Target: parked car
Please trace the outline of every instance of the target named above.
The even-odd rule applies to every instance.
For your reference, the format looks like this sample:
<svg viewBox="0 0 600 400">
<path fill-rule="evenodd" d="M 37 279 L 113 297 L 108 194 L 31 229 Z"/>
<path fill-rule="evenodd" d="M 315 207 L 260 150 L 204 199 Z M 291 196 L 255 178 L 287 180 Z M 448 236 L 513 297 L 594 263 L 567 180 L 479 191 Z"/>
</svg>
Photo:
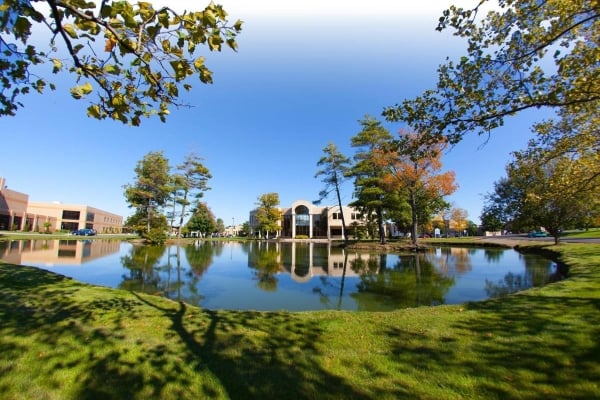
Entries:
<svg viewBox="0 0 600 400">
<path fill-rule="evenodd" d="M 531 238 L 540 237 L 546 237 L 548 236 L 547 232 L 541 231 L 530 231 L 527 236 Z"/>
<path fill-rule="evenodd" d="M 72 233 L 73 235 L 84 236 L 92 236 L 96 235 L 96 231 L 93 229 L 80 229 L 73 232 Z"/>
</svg>

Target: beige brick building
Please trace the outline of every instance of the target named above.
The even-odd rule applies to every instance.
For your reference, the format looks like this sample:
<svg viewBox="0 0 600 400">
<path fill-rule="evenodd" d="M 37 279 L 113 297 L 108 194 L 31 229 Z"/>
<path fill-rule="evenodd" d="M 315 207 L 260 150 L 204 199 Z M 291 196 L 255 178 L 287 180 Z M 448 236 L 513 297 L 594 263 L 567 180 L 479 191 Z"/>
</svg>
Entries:
<svg viewBox="0 0 600 400">
<path fill-rule="evenodd" d="M 123 217 L 109 212 L 86 205 L 66 204 L 55 202 L 31 202 L 27 194 L 8 189 L 4 178 L 0 177 L 0 230 L 9 230 L 43 232 L 48 228 L 52 232 L 61 230 L 66 231 L 72 231 L 85 228 L 93 229 L 100 233 L 118 233 L 122 232 Z"/>
<path fill-rule="evenodd" d="M 341 211 L 339 206 L 317 206 L 306 200 L 297 200 L 288 208 L 279 208 L 282 214 L 282 219 L 279 223 L 280 229 L 276 236 L 283 238 L 291 238 L 304 237 L 312 239 L 327 239 L 342 238 L 344 234 L 342 223 L 342 212 L 349 236 L 354 236 L 356 227 L 366 224 L 364 220 L 353 207 L 343 206 Z M 256 210 L 251 210 L 249 218 L 249 222 L 253 235 L 259 235 L 258 228 L 258 222 L 256 218 Z"/>
</svg>

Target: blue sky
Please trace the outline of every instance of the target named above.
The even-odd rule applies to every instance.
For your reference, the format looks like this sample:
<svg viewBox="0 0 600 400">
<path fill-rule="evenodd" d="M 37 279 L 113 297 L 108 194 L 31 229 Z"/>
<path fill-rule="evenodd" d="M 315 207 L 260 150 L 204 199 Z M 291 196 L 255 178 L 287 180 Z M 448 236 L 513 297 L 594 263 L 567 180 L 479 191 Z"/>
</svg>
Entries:
<svg viewBox="0 0 600 400">
<path fill-rule="evenodd" d="M 14 117 L 0 117 L 0 176 L 6 177 L 8 188 L 30 194 L 31 201 L 57 201 L 73 204 L 85 204 L 126 216 L 131 214 L 123 195 L 123 185 L 133 182 L 135 164 L 151 151 L 163 151 L 173 167 L 182 162 L 186 154 L 193 152 L 200 155 L 213 176 L 203 200 L 226 225 L 247 221 L 249 213 L 262 193 L 277 192 L 284 207 L 299 199 L 316 200 L 323 184 L 314 177 L 324 146 L 333 141 L 348 157 L 354 155 L 349 140 L 361 130 L 358 121 L 368 114 L 379 118 L 383 108 L 415 96 L 436 84 L 436 69 L 447 57 L 458 58 L 467 44 L 447 33 L 435 32 L 437 18 L 454 1 L 424 0 L 417 2 L 374 0 L 368 1 L 222 0 L 232 20 L 241 19 L 246 23 L 238 39 L 239 52 L 205 53 L 207 65 L 214 73 L 214 84 L 206 86 L 194 81 L 194 91 L 182 98 L 194 108 L 172 110 L 166 124 L 153 120 L 144 120 L 141 127 L 129 127 L 113 121 L 97 121 L 85 117 L 86 102 L 73 100 L 67 92 L 72 82 L 68 76 L 56 80 L 58 91 L 21 98 L 26 106 Z M 448 199 L 454 206 L 466 209 L 471 220 L 478 222 L 484 194 L 493 190 L 493 183 L 502 176 L 511 152 L 525 147 L 530 135 L 530 127 L 539 115 L 530 113 L 514 117 L 488 137 L 468 136 L 443 158 L 444 170 L 455 170 L 459 190 Z M 171 7 L 201 8 L 207 3 L 170 0 Z M 343 202 L 351 202 L 352 185 L 349 181 L 343 188 Z M 403 125 L 385 123 L 394 135 Z M 474 4 L 478 1 L 460 0 L 459 4 Z M 333 197 L 323 204 L 335 204 Z"/>
</svg>

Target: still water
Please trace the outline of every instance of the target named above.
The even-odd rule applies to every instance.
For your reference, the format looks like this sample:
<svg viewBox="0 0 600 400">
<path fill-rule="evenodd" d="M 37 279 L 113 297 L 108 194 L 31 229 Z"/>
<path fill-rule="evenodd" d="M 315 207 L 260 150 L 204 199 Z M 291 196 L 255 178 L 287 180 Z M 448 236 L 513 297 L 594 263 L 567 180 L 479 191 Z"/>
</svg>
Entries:
<svg viewBox="0 0 600 400">
<path fill-rule="evenodd" d="M 418 254 L 373 254 L 312 243 L 225 242 L 199 241 L 185 245 L 155 246 L 136 245 L 126 242 L 95 239 L 91 240 L 29 240 L 0 242 L 0 258 L 10 263 L 37 266 L 87 283 L 160 295 L 208 309 L 263 310 L 318 310 L 329 309 L 382 311 L 411 307 L 461 303 L 506 295 L 534 286 L 541 286 L 555 279 L 557 272 L 554 262 L 535 255 L 524 255 L 509 249 L 454 248 L 442 247 Z"/>
</svg>

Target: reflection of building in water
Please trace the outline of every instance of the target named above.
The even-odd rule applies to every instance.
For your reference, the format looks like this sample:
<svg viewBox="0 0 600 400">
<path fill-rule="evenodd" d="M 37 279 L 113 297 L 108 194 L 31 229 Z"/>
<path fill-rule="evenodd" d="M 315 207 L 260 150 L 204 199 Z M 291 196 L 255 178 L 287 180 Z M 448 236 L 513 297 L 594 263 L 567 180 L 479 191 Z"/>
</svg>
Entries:
<svg viewBox="0 0 600 400">
<path fill-rule="evenodd" d="M 0 177 L 0 230 L 13 230 L 43 232 L 47 228 L 51 231 L 63 230 L 70 231 L 86 228 L 95 230 L 99 233 L 118 233 L 122 232 L 123 217 L 106 211 L 85 205 L 64 204 L 53 202 L 29 202 L 29 195 L 11 190 L 6 187 L 4 178 Z"/>
<path fill-rule="evenodd" d="M 80 265 L 84 263 L 119 251 L 120 247 L 120 241 L 92 240 L 14 240 L 14 241 L 3 242 L 7 245 L 0 248 L 0 258 L 9 263 L 25 265 L 33 264 L 56 265 Z"/>
<path fill-rule="evenodd" d="M 357 253 L 347 253 L 347 250 L 317 243 L 283 242 L 254 242 L 255 248 L 248 253 L 249 257 L 249 264 L 255 267 L 260 257 L 261 252 L 272 251 L 276 258 L 276 261 L 284 271 L 288 272 L 293 280 L 297 282 L 308 282 L 312 277 L 317 276 L 339 277 L 346 276 L 358 276 L 359 274 L 351 269 L 349 266 L 361 256 Z M 346 270 L 344 273 L 344 262 L 347 261 Z"/>
</svg>

